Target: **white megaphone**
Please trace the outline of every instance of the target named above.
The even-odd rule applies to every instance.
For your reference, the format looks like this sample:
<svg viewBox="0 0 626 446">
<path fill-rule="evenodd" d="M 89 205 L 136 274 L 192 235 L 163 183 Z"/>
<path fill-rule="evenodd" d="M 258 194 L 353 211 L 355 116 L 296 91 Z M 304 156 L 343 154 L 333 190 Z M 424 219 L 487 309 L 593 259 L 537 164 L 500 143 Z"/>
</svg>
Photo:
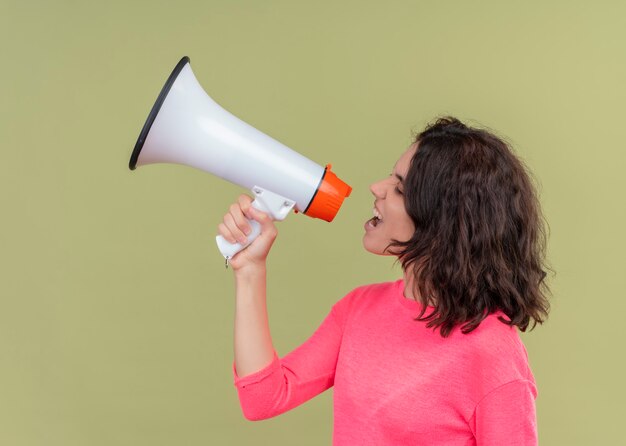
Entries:
<svg viewBox="0 0 626 446">
<path fill-rule="evenodd" d="M 194 167 L 210 173 L 251 190 L 255 198 L 252 204 L 256 209 L 269 214 L 276 220 L 283 220 L 292 209 L 310 216 L 331 222 L 338 211 L 345 197 L 350 195 L 351 187 L 338 178 L 331 170 L 331 166 L 322 167 L 239 119 L 224 109 L 208 96 L 192 73 L 189 57 L 183 57 L 171 73 L 160 93 L 143 127 L 130 158 L 129 166 L 132 171 L 138 166 L 155 163 L 174 163 Z M 216 237 L 219 250 L 227 260 L 251 243 L 260 233 L 260 225 L 255 221 L 249 221 L 253 229 L 246 245 L 228 243 L 221 235 Z"/>
</svg>

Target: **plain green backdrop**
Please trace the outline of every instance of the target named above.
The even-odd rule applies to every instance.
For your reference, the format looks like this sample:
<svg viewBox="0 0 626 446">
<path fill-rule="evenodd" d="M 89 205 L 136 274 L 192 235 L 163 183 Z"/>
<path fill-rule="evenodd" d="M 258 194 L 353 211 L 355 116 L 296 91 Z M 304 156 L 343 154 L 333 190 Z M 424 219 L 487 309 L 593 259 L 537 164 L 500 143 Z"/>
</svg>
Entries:
<svg viewBox="0 0 626 446">
<path fill-rule="evenodd" d="M 614 445 L 623 440 L 625 283 L 624 116 L 626 65 L 626 2 L 376 1 L 32 1 L 0 0 L 0 201 L 2 212 L 0 238 L 0 445 L 21 446 L 330 444 L 332 432 L 332 390 L 277 418 L 255 423 L 243 419 L 232 379 L 233 280 L 213 242 L 218 222 L 242 189 L 203 172 L 182 166 L 154 165 L 128 171 L 128 159 L 145 118 L 170 71 L 183 55 L 190 56 L 193 70 L 206 91 L 225 109 L 318 163 L 332 163 L 335 172 L 355 188 L 332 224 L 295 214 L 279 224 L 279 237 L 269 259 L 268 307 L 275 347 L 282 356 L 311 335 L 335 302 L 357 285 L 396 279 L 402 273 L 390 258 L 366 254 L 361 245 L 364 221 L 370 217 L 373 200 L 367 185 L 387 175 L 415 132 L 439 115 L 452 114 L 472 124 L 486 126 L 507 139 L 533 172 L 549 229 L 548 261 L 557 274 L 549 277 L 553 292 L 551 316 L 546 324 L 522 335 L 539 388 L 537 407 L 541 445 Z"/>
</svg>

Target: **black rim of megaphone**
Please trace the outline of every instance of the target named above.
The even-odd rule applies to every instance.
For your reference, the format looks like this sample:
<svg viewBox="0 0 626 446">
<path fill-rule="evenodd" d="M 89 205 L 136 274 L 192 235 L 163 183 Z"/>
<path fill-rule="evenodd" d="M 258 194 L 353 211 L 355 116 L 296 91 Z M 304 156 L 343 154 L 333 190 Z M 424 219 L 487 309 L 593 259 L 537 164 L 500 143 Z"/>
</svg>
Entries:
<svg viewBox="0 0 626 446">
<path fill-rule="evenodd" d="M 136 143 L 130 159 L 129 166 L 131 170 L 135 169 L 141 151 L 152 125 L 158 114 L 162 105 L 177 77 L 186 64 L 190 62 L 190 57 L 184 56 L 178 63 L 168 78 L 160 93 L 147 118 Z"/>
</svg>

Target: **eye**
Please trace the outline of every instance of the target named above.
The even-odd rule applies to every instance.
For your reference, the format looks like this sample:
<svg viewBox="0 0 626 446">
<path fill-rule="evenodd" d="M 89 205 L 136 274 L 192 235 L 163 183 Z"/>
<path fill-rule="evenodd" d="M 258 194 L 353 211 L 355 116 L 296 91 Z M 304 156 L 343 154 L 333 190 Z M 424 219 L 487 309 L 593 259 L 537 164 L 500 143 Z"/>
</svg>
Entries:
<svg viewBox="0 0 626 446">
<path fill-rule="evenodd" d="M 401 195 L 404 193 L 396 186 L 395 188 L 395 192 Z"/>
</svg>

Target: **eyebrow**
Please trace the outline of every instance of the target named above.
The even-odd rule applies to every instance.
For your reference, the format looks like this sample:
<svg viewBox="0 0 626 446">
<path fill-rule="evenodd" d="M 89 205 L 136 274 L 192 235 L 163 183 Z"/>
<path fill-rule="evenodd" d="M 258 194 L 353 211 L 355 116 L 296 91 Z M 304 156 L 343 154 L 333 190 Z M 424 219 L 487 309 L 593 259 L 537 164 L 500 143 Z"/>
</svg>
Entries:
<svg viewBox="0 0 626 446">
<path fill-rule="evenodd" d="M 404 177 L 396 173 L 395 172 L 395 176 L 400 180 L 398 181 L 402 182 L 404 181 Z"/>
</svg>

